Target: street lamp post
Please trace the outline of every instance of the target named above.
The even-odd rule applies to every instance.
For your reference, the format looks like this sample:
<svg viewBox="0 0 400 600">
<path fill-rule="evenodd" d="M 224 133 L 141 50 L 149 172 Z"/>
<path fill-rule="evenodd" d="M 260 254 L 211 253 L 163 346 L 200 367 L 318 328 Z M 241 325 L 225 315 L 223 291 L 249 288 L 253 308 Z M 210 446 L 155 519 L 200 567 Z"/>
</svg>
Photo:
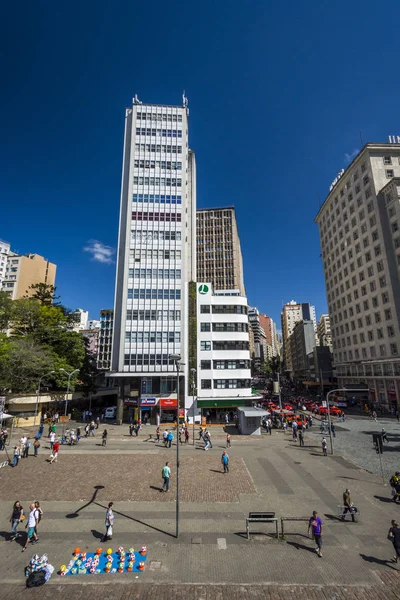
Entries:
<svg viewBox="0 0 400 600">
<path fill-rule="evenodd" d="M 40 377 L 39 380 L 37 391 L 36 403 L 35 410 L 34 423 L 34 427 L 36 426 L 36 422 L 38 411 L 38 406 L 40 394 L 41 384 L 41 382 L 43 381 L 41 380 L 56 372 L 53 370 L 48 373 Z"/>
<path fill-rule="evenodd" d="M 176 538 L 179 539 L 180 517 L 180 509 L 179 486 L 179 478 L 180 456 L 179 431 L 179 382 L 180 364 L 181 356 L 177 354 L 171 354 L 168 358 L 174 362 L 176 368 L 177 378 L 177 418 L 176 445 L 177 449 L 176 456 Z"/>
<path fill-rule="evenodd" d="M 193 429 L 193 445 L 195 445 L 195 402 L 194 398 L 195 392 L 195 383 L 196 369 L 192 367 L 191 371 L 192 375 L 192 392 L 193 412 L 193 425 L 192 423 Z"/>
<path fill-rule="evenodd" d="M 337 389 L 329 391 L 326 396 L 327 406 L 328 424 L 330 440 L 331 452 L 332 456 L 334 454 L 333 441 L 332 433 L 331 428 L 330 407 L 329 402 L 329 395 L 338 392 L 349 392 L 347 391 L 365 392 L 365 388 L 361 389 L 352 389 L 350 390 L 346 388 L 339 388 L 341 389 Z"/>
<path fill-rule="evenodd" d="M 65 416 L 67 415 L 68 397 L 68 396 L 70 389 L 70 383 L 72 375 L 79 372 L 79 369 L 76 369 L 69 373 L 63 368 L 60 368 L 60 372 L 61 371 L 65 372 L 68 376 L 68 381 L 66 398 L 65 409 Z"/>
</svg>

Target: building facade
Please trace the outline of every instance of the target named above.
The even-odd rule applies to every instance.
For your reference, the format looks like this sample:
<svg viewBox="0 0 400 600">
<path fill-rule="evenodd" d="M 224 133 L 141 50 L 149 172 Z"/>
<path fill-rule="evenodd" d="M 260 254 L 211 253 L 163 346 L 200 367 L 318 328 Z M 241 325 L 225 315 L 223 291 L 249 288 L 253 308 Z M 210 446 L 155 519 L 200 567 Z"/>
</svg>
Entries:
<svg viewBox="0 0 400 600">
<path fill-rule="evenodd" d="M 266 333 L 261 325 L 259 312 L 256 307 L 248 307 L 248 315 L 249 325 L 253 333 L 253 338 L 254 350 L 251 356 L 253 370 L 256 374 L 263 363 L 268 360 L 269 356 L 267 355 L 271 353 L 271 346 L 268 347 Z"/>
<path fill-rule="evenodd" d="M 6 276 L 6 272 L 8 260 L 8 256 L 10 251 L 10 245 L 9 243 L 2 240 L 0 240 L 0 291 L 2 288 L 3 282 Z"/>
<path fill-rule="evenodd" d="M 114 322 L 111 369 L 129 394 L 129 390 L 138 385 L 142 395 L 159 398 L 161 394 L 176 390 L 176 367 L 171 355 L 180 355 L 182 362 L 182 393 L 186 388 L 188 368 L 188 283 L 196 280 L 196 173 L 194 153 L 189 149 L 188 128 L 188 110 L 186 97 L 181 106 L 143 104 L 135 97 L 131 108 L 126 111 L 125 133 L 114 313 Z"/>
<path fill-rule="evenodd" d="M 265 332 L 267 344 L 271 347 L 272 356 L 279 356 L 280 352 L 280 347 L 278 339 L 276 325 L 272 318 L 264 314 L 259 314 L 260 324 L 264 331 Z"/>
<path fill-rule="evenodd" d="M 213 291 L 211 283 L 201 284 L 197 283 L 197 291 L 197 408 L 212 422 L 223 422 L 227 412 L 232 417 L 238 406 L 251 406 L 253 401 L 259 401 L 261 397 L 252 395 L 251 384 L 251 365 L 249 347 L 249 331 L 247 298 L 241 295 L 239 290 L 219 291 Z"/>
<path fill-rule="evenodd" d="M 291 349 L 290 338 L 294 330 L 296 323 L 303 320 L 312 321 L 314 329 L 315 336 L 317 332 L 316 316 L 315 307 L 307 303 L 298 303 L 293 300 L 283 306 L 281 317 L 282 332 L 283 354 L 284 367 L 286 372 L 290 375 L 293 371 L 292 366 Z"/>
<path fill-rule="evenodd" d="M 75 332 L 82 331 L 89 329 L 88 325 L 89 317 L 89 312 L 80 308 L 77 308 L 73 313 L 73 315 L 75 319 L 75 323 L 73 329 Z"/>
<path fill-rule="evenodd" d="M 399 327 L 400 299 L 400 143 L 367 143 L 346 169 L 342 170 L 331 186 L 328 194 L 315 219 L 319 227 L 335 364 L 340 387 L 367 389 L 369 403 L 381 405 L 387 408 L 399 407 L 400 391 L 400 331 Z"/>
<path fill-rule="evenodd" d="M 304 320 L 296 322 L 289 340 L 293 378 L 297 380 L 307 380 L 310 376 L 308 355 L 312 352 L 316 345 L 314 322 L 311 320 Z"/>
<path fill-rule="evenodd" d="M 197 276 L 199 281 L 211 281 L 214 290 L 238 289 L 243 297 L 245 293 L 242 254 L 235 211 L 234 206 L 224 208 L 202 209 L 197 210 Z"/>
<path fill-rule="evenodd" d="M 330 324 L 330 319 L 328 314 L 322 314 L 317 326 L 317 333 L 318 341 L 320 346 L 328 346 L 332 349 L 332 338 Z"/>
<path fill-rule="evenodd" d="M 112 341 L 113 333 L 114 313 L 114 309 L 102 309 L 100 312 L 100 324 L 98 348 L 97 359 L 97 369 L 109 371 L 111 366 Z"/>
<path fill-rule="evenodd" d="M 29 289 L 32 285 L 40 283 L 55 286 L 56 265 L 39 255 L 35 254 L 20 255 L 10 251 L 8 251 L 6 270 L 1 289 L 9 295 L 12 300 L 23 298 L 25 296 L 31 296 L 34 292 Z"/>
</svg>

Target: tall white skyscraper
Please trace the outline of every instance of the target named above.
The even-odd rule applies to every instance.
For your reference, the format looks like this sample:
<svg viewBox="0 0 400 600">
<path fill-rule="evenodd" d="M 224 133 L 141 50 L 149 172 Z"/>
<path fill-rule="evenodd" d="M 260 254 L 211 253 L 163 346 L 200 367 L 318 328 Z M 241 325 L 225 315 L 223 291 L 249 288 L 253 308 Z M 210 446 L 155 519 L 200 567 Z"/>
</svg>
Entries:
<svg viewBox="0 0 400 600">
<path fill-rule="evenodd" d="M 181 106 L 142 104 L 135 95 L 132 106 L 126 113 L 115 300 L 114 326 L 111 368 L 119 378 L 125 378 L 131 389 L 140 385 L 139 394 L 148 400 L 148 396 L 153 396 L 157 406 L 162 395 L 174 392 L 176 384 L 175 366 L 168 355 L 179 354 L 184 364 L 182 372 L 187 378 L 188 366 L 188 282 L 196 280 L 196 178 L 195 157 L 188 144 L 188 110 L 185 96 Z"/>
</svg>

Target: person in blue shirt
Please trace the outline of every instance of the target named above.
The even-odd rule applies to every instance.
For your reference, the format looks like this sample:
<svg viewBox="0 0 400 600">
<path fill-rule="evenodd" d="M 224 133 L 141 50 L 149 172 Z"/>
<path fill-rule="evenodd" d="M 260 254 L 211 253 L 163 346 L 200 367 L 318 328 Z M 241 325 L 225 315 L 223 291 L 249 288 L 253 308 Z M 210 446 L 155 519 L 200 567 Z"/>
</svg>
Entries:
<svg viewBox="0 0 400 600">
<path fill-rule="evenodd" d="M 174 436 L 172 432 L 169 432 L 167 436 L 168 448 L 171 448 L 173 439 L 174 439 Z"/>
<path fill-rule="evenodd" d="M 229 457 L 226 451 L 224 450 L 222 454 L 221 461 L 223 466 L 223 470 L 224 474 L 229 472 Z"/>
</svg>

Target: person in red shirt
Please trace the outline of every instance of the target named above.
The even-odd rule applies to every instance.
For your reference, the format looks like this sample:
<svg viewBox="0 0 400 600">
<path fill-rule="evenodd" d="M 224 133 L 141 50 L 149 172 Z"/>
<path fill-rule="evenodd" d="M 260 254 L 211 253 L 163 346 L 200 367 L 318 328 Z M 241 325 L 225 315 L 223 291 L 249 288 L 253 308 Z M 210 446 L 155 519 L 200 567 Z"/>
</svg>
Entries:
<svg viewBox="0 0 400 600">
<path fill-rule="evenodd" d="M 60 445 L 58 440 L 57 439 L 54 443 L 50 463 L 57 462 L 57 459 Z"/>
</svg>

